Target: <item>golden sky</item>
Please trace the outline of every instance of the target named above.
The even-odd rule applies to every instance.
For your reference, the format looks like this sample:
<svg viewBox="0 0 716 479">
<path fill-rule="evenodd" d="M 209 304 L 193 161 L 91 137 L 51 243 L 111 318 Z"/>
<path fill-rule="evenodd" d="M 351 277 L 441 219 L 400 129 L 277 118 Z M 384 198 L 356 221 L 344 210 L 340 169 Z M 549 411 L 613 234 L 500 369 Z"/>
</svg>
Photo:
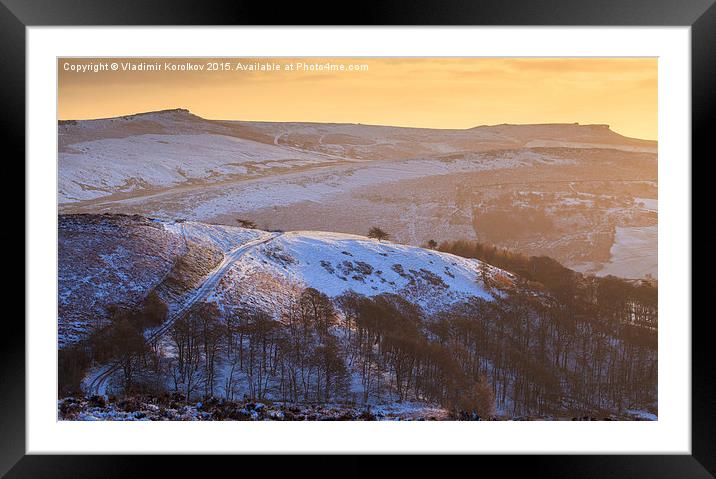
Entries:
<svg viewBox="0 0 716 479">
<path fill-rule="evenodd" d="M 627 136 L 649 139 L 657 139 L 657 59 L 653 58 L 316 58 L 225 59 L 183 58 L 84 58 L 80 59 L 58 59 L 58 114 L 60 119 L 80 119 L 101 118 L 171 108 L 186 108 L 203 118 L 241 120 L 334 122 L 441 128 L 470 128 L 478 125 L 508 123 L 557 123 L 608 124 L 617 132 Z M 258 64 L 273 66 L 270 71 L 250 70 Z M 187 63 L 202 70 L 183 70 Z M 135 70 L 124 70 L 129 63 Z"/>
</svg>

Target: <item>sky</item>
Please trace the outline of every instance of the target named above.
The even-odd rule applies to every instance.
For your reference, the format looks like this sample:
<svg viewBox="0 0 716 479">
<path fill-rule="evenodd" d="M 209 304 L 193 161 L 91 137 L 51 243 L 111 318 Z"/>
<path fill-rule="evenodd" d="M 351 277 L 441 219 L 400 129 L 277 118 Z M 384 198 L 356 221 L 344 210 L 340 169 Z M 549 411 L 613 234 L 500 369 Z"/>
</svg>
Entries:
<svg viewBox="0 0 716 479">
<path fill-rule="evenodd" d="M 657 58 L 316 58 L 221 59 L 193 58 L 95 58 L 59 59 L 58 63 L 58 117 L 63 120 L 103 118 L 171 108 L 185 108 L 206 119 L 350 123 L 437 128 L 470 128 L 478 125 L 552 123 L 607 124 L 615 131 L 626 136 L 657 140 Z"/>
</svg>

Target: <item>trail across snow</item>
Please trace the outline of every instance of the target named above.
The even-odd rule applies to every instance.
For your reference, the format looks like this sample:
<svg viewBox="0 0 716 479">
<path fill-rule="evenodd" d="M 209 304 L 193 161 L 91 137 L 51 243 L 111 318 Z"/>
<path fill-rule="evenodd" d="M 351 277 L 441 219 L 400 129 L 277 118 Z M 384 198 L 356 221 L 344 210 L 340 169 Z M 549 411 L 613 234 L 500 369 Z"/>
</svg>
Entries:
<svg viewBox="0 0 716 479">
<path fill-rule="evenodd" d="M 147 343 L 153 343 L 163 336 L 172 326 L 178 320 L 186 315 L 196 303 L 206 298 L 213 290 L 230 267 L 247 252 L 255 247 L 270 242 L 282 234 L 278 233 L 264 233 L 258 238 L 239 245 L 225 255 L 220 264 L 209 274 L 201 285 L 190 293 L 188 297 L 182 302 L 182 306 L 170 315 L 163 324 L 149 333 L 145 339 Z M 84 381 L 86 394 L 106 396 L 108 381 L 112 374 L 122 366 L 118 361 L 95 369 Z"/>
</svg>

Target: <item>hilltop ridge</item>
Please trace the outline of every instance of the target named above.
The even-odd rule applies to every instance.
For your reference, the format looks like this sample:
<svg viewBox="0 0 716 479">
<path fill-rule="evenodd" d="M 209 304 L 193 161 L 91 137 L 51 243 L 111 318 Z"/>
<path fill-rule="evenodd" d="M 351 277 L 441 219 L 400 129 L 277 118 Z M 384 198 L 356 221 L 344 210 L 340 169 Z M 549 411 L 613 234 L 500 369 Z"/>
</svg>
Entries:
<svg viewBox="0 0 716 479">
<path fill-rule="evenodd" d="M 533 128 L 538 129 L 553 129 L 580 130 L 597 134 L 609 133 L 626 140 L 637 141 L 649 143 L 657 143 L 651 140 L 628 137 L 613 131 L 608 124 L 582 124 L 574 122 L 516 123 L 482 124 L 464 128 L 444 128 L 407 126 L 383 124 L 337 122 L 296 121 L 251 120 L 223 118 L 219 119 L 205 118 L 194 113 L 189 108 L 177 107 L 114 116 L 83 119 L 62 119 L 57 121 L 59 125 L 76 125 L 82 122 L 92 122 L 106 120 L 121 120 L 140 119 L 148 117 L 174 116 L 175 118 L 194 119 L 202 121 L 221 123 L 232 123 L 281 126 L 289 127 L 293 126 L 316 127 L 351 127 L 384 128 L 409 131 L 416 130 L 443 132 L 456 132 L 476 130 L 498 130 L 512 129 L 516 130 Z"/>
</svg>

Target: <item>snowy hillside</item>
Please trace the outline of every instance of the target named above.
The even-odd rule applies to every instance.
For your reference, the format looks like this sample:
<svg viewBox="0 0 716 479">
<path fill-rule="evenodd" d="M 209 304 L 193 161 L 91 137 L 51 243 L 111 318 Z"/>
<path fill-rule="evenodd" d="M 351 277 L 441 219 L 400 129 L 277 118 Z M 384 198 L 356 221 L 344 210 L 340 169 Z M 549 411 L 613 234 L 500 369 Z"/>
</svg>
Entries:
<svg viewBox="0 0 716 479">
<path fill-rule="evenodd" d="M 219 133 L 216 129 L 206 129 L 204 122 L 190 115 L 179 112 L 138 116 L 134 118 L 84 121 L 73 124 L 61 124 L 59 131 L 60 142 L 59 161 L 59 202 L 93 199 L 114 193 L 177 185 L 193 180 L 213 181 L 237 175 L 252 175 L 267 169 L 299 167 L 322 161 L 322 157 Z"/>
<path fill-rule="evenodd" d="M 623 417 L 625 408 L 647 411 L 656 419 L 656 330 L 653 319 L 637 326 L 631 318 L 607 335 L 600 320 L 585 315 L 601 311 L 590 302 L 580 323 L 565 322 L 560 302 L 549 290 L 478 261 L 427 249 L 353 235 L 312 231 L 275 232 L 185 221 L 167 221 L 127 215 L 59 215 L 59 372 L 61 393 L 76 397 L 57 403 L 64 419 L 272 419 L 363 419 L 398 418 L 402 419 L 520 417 Z M 597 395 L 597 384 L 628 368 L 640 368 L 621 379 L 608 401 Z M 570 380 L 598 370 L 603 372 L 589 384 Z M 640 311 L 655 311 L 656 290 Z M 112 403 L 113 395 L 143 404 Z M 616 354 L 627 344 L 634 355 Z M 546 269 L 539 260 L 530 268 Z M 591 281 L 577 284 L 596 289 Z"/>
<path fill-rule="evenodd" d="M 500 274 L 509 279 L 509 274 L 487 266 L 480 270 L 480 262 L 434 251 L 351 235 L 317 232 L 268 233 L 257 230 L 192 222 L 170 222 L 118 215 L 68 215 L 59 218 L 59 347 L 74 343 L 106 323 L 111 306 L 134 307 L 152 291 L 159 291 L 167 300 L 181 303 L 181 296 L 164 294 L 168 277 L 186 282 L 187 296 L 208 281 L 210 271 L 223 256 L 227 266 L 216 276 L 217 286 L 207 293 L 207 299 L 228 311 L 250 303 L 278 313 L 282 302 L 296 292 L 311 286 L 333 298 L 351 290 L 367 297 L 389 292 L 397 294 L 429 310 L 436 310 L 471 296 L 491 299 L 492 295 L 482 283 L 481 278 Z M 168 304 L 170 312 L 177 308 L 178 304 Z"/>
<path fill-rule="evenodd" d="M 579 125 L 575 124 L 483 126 L 464 130 L 443 130 L 348 124 L 282 123 L 205 120 L 182 108 L 106 119 L 61 121 L 58 127 L 59 186 L 57 199 L 61 205 L 109 197 L 117 200 L 140 193 L 149 195 L 173 186 L 196 187 L 203 184 L 209 185 L 339 164 L 381 160 L 395 161 L 422 158 L 435 158 L 443 155 L 517 149 L 535 146 L 559 146 L 562 142 L 573 148 L 603 147 L 642 151 L 655 151 L 655 143 L 627 138 L 613 132 L 605 125 Z"/>
<path fill-rule="evenodd" d="M 60 349 L 83 338 L 92 331 L 105 325 L 109 318 L 108 307 L 112 305 L 135 306 L 155 287 L 169 271 L 175 261 L 186 250 L 183 238 L 143 218 L 90 216 L 80 215 L 76 216 L 60 216 L 58 227 L 58 342 Z"/>
<path fill-rule="evenodd" d="M 287 287 L 314 288 L 332 297 L 351 291 L 368 297 L 386 293 L 397 294 L 427 310 L 437 310 L 470 297 L 492 299 L 493 295 L 480 279 L 480 262 L 426 249 L 379 241 L 360 236 L 319 232 L 290 232 L 278 235 L 272 240 L 253 249 L 241 257 L 230 270 L 211 299 L 220 305 L 242 302 L 262 302 L 266 305 L 275 303 Z M 485 265 L 485 273 L 490 277 L 500 274 L 507 278 L 510 274 Z M 255 288 L 256 283 L 268 285 L 268 288 Z"/>
<path fill-rule="evenodd" d="M 114 307 L 134 308 L 152 291 L 159 290 L 176 269 L 183 257 L 195 262 L 202 257 L 192 253 L 198 250 L 209 254 L 204 257 L 215 258 L 244 242 L 257 239 L 259 231 L 191 223 L 164 223 L 137 216 L 111 215 L 60 215 L 58 222 L 58 346 L 62 348 L 81 340 L 93 332 L 107 325 L 110 318 L 110 309 Z M 205 265 L 195 265 L 200 275 Z"/>
</svg>

